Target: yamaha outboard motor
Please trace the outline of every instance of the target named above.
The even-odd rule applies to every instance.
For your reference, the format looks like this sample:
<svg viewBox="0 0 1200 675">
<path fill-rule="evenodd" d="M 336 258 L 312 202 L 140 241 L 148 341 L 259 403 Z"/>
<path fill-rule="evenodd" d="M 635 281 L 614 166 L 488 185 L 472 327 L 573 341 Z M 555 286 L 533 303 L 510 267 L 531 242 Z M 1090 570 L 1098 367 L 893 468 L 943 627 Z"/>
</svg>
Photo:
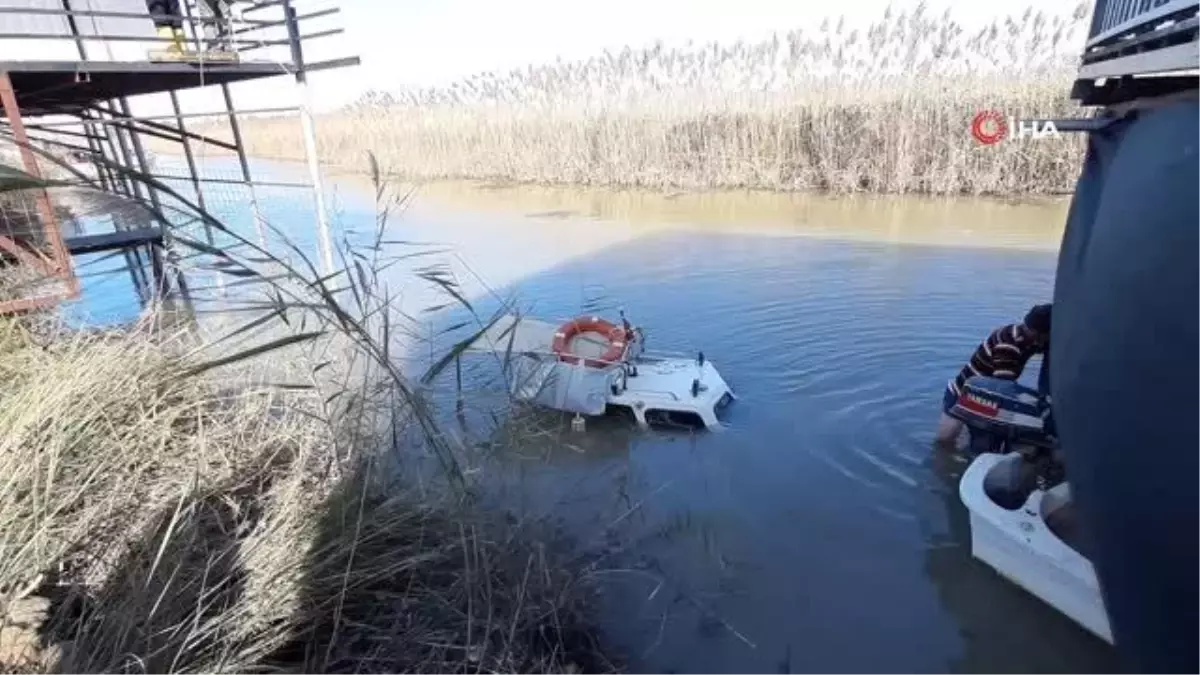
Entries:
<svg viewBox="0 0 1200 675">
<path fill-rule="evenodd" d="M 970 450 L 974 453 L 1021 453 L 1026 463 L 1019 476 L 1013 476 L 1013 483 L 1006 489 L 1012 492 L 1012 498 L 1023 503 L 1023 496 L 1035 487 L 1043 490 L 1064 481 L 1065 473 L 1056 453 L 1058 447 L 1049 401 L 1036 391 L 1012 381 L 991 377 L 978 376 L 966 380 L 958 400 L 948 413 L 967 426 L 970 436 Z"/>
<path fill-rule="evenodd" d="M 1032 448 L 1052 450 L 1057 444 L 1048 426 L 1050 411 L 1049 403 L 1036 391 L 1009 380 L 978 376 L 967 379 L 956 404 L 949 410 L 950 415 L 964 422 L 970 432 L 972 449 L 981 452 L 1009 452 Z"/>
</svg>

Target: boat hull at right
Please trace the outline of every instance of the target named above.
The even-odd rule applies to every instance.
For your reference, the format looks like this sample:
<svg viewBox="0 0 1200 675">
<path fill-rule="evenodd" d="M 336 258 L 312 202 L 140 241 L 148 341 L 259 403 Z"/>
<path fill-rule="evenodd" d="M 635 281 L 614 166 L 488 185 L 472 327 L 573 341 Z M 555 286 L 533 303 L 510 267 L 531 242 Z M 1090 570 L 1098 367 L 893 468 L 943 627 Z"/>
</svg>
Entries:
<svg viewBox="0 0 1200 675">
<path fill-rule="evenodd" d="M 1064 482 L 1045 490 L 1034 490 L 1019 508 L 1008 509 L 998 504 L 990 495 L 994 485 L 1005 484 L 1012 471 L 1017 471 L 1025 459 L 1019 452 L 1006 454 L 985 453 L 978 456 L 963 474 L 959 487 L 960 498 L 970 515 L 972 555 L 993 568 L 1000 574 L 1058 610 L 1086 629 L 1109 643 L 1113 642 L 1109 620 L 1092 562 L 1056 534 L 1050 523 L 1061 510 L 1069 508 L 1071 499 L 1069 485 Z"/>
</svg>

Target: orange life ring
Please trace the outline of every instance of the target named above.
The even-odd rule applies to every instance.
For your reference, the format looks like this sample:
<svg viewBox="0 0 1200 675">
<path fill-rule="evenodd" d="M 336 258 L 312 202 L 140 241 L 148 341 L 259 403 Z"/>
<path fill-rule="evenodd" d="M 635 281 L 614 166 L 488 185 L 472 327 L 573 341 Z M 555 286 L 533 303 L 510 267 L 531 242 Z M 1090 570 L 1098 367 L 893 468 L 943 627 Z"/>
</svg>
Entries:
<svg viewBox="0 0 1200 675">
<path fill-rule="evenodd" d="M 563 324 L 553 336 L 552 350 L 562 362 L 574 364 L 583 363 L 586 367 L 597 368 L 605 368 L 619 362 L 624 355 L 631 336 L 625 329 L 599 317 L 592 316 L 588 317 L 579 317 Z M 571 340 L 580 334 L 588 332 L 598 333 L 605 336 L 609 342 L 607 350 L 597 358 L 584 358 L 568 351 Z"/>
</svg>

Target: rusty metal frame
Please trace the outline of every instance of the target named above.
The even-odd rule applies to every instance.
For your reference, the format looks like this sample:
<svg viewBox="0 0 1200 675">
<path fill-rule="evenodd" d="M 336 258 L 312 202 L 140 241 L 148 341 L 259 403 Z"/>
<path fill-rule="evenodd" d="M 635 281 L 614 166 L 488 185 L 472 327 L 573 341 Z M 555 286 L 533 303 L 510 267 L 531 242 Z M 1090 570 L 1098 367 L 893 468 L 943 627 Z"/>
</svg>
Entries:
<svg viewBox="0 0 1200 675">
<path fill-rule="evenodd" d="M 193 63 L 176 61 L 91 62 L 74 18 L 78 16 L 118 16 L 113 12 L 74 11 L 73 0 L 61 0 L 62 9 L 0 8 L 0 14 L 66 15 L 70 30 L 68 35 L 28 36 L 49 39 L 74 40 L 78 61 L 0 61 L 0 103 L 9 124 L 0 133 L 17 144 L 26 173 L 42 178 L 36 157 L 44 143 L 90 155 L 99 184 L 107 190 L 153 201 L 160 199 L 153 187 L 131 179 L 118 170 L 122 166 L 149 173 L 140 135 L 145 134 L 180 144 L 188 162 L 188 175 L 155 177 L 190 180 L 202 208 L 205 202 L 204 184 L 225 183 L 249 186 L 256 224 L 262 225 L 253 191 L 256 186 L 300 187 L 319 191 L 319 174 L 310 184 L 254 180 L 249 171 L 237 116 L 254 113 L 307 112 L 304 105 L 239 111 L 225 86 L 224 109 L 208 113 L 185 112 L 180 108 L 176 91 L 196 85 Z M 85 252 L 75 237 L 66 238 L 47 189 L 36 188 L 29 228 L 37 240 L 27 242 L 24 225 L 0 231 L 0 251 L 12 256 L 14 268 L 30 272 L 31 287 L 19 293 L 17 299 L 0 301 L 0 314 L 54 307 L 63 301 L 79 297 L 81 276 L 73 267 L 72 251 Z M 303 85 L 305 72 L 358 65 L 358 56 L 304 65 L 298 42 L 340 33 L 340 28 L 301 35 L 299 21 L 338 13 L 334 8 L 298 15 L 288 0 L 254 0 L 247 12 L 278 6 L 282 19 L 241 21 L 248 26 L 227 37 L 238 52 L 266 46 L 289 45 L 293 61 L 244 60 L 203 64 L 209 78 L 201 84 L 219 84 L 291 73 Z M 200 176 L 190 149 L 198 141 L 237 153 L 242 172 L 240 181 Z M 136 276 L 148 272 L 139 259 L 128 264 L 135 283 L 148 296 L 177 292 L 190 305 L 188 289 L 182 271 L 177 269 L 176 289 L 167 288 L 163 255 L 171 256 L 169 246 L 163 251 L 149 251 L 156 284 Z M 132 115 L 124 97 L 167 92 L 172 98 L 172 115 Z M 236 139 L 232 144 L 187 130 L 184 118 L 226 118 Z M 185 2 L 181 22 L 190 27 L 199 53 L 204 51 L 197 25 L 207 20 L 194 18 Z M 287 40 L 252 39 L 256 30 L 287 26 Z M 160 42 L 167 39 L 145 36 L 101 35 L 86 40 Z M 134 73 L 154 78 L 150 85 L 127 82 Z M 39 119 L 51 115 L 75 117 L 68 121 Z M 85 91 L 72 93 L 71 84 L 86 83 Z M 317 213 L 324 214 L 317 191 Z M 131 13 L 131 17 L 150 18 L 150 14 Z M 139 256 L 138 248 L 131 248 L 126 255 Z M 26 126 L 22 114 L 37 122 Z"/>
<path fill-rule="evenodd" d="M 65 289 L 39 296 L 0 301 L 0 314 L 23 311 L 54 305 L 63 300 L 75 298 L 79 295 L 79 284 L 72 267 L 70 257 L 48 191 L 43 187 L 34 189 L 36 203 L 40 218 L 42 233 L 49 245 L 49 255 L 22 246 L 16 239 L 0 234 L 0 248 L 12 255 L 20 265 L 29 265 L 45 272 L 47 277 L 65 282 Z M 17 99 L 8 72 L 0 70 L 0 103 L 7 119 L 13 139 L 19 150 L 24 171 L 35 178 L 43 177 L 36 158 L 31 150 Z"/>
</svg>

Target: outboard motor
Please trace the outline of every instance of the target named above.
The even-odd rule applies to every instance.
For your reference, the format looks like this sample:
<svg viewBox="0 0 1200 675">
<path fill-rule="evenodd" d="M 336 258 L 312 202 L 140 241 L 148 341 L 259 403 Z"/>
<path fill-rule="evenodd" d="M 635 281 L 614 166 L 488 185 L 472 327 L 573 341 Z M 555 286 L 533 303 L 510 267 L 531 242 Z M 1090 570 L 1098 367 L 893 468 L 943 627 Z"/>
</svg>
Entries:
<svg viewBox="0 0 1200 675">
<path fill-rule="evenodd" d="M 1026 447 L 1052 449 L 1058 444 L 1047 426 L 1050 410 L 1048 401 L 1034 390 L 1009 380 L 979 376 L 968 379 L 962 388 L 958 401 L 949 411 L 950 415 L 962 421 L 970 431 L 972 448 L 981 452 L 1012 452 Z"/>
<path fill-rule="evenodd" d="M 1038 489 L 1047 489 L 1065 479 L 1063 467 L 1057 456 L 1058 447 L 1049 400 L 1034 390 L 1009 380 L 991 377 L 976 376 L 967 380 L 963 387 L 958 400 L 948 413 L 967 426 L 970 436 L 970 450 L 974 453 L 990 452 L 995 453 L 1020 452 L 1026 460 L 1026 466 L 1021 473 L 1035 481 Z"/>
</svg>

